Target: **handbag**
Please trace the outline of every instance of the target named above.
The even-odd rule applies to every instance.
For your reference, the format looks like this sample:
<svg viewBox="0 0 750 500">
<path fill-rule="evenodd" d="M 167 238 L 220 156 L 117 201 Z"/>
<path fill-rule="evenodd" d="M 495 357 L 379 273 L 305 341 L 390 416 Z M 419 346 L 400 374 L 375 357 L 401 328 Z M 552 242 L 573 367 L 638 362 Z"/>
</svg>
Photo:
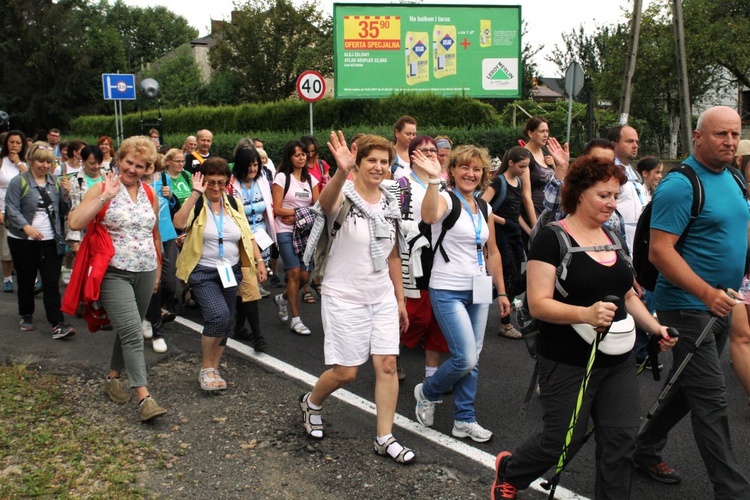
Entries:
<svg viewBox="0 0 750 500">
<path fill-rule="evenodd" d="M 613 322 L 608 332 L 604 337 L 599 344 L 598 349 L 601 352 L 608 355 L 617 355 L 624 354 L 632 350 L 636 340 L 635 329 L 635 323 L 633 317 L 628 313 L 625 318 L 621 320 Z M 593 342 L 596 337 L 597 333 L 596 329 L 590 324 L 572 324 L 573 329 L 578 333 L 581 338 L 589 344 Z"/>
</svg>

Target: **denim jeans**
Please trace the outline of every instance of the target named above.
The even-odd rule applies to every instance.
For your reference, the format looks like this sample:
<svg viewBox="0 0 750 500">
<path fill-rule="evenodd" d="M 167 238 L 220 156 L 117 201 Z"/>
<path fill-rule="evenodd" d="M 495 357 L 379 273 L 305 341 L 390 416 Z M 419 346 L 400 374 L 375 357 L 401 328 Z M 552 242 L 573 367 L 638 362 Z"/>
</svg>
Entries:
<svg viewBox="0 0 750 500">
<path fill-rule="evenodd" d="M 430 288 L 429 293 L 434 313 L 450 350 L 450 358 L 440 366 L 435 374 L 427 379 L 423 386 L 423 394 L 428 400 L 437 401 L 441 395 L 453 388 L 454 420 L 465 422 L 476 422 L 474 403 L 477 388 L 478 370 L 478 359 L 482 349 L 489 308 L 489 304 L 472 304 L 472 290 L 459 291 L 434 289 Z"/>
</svg>

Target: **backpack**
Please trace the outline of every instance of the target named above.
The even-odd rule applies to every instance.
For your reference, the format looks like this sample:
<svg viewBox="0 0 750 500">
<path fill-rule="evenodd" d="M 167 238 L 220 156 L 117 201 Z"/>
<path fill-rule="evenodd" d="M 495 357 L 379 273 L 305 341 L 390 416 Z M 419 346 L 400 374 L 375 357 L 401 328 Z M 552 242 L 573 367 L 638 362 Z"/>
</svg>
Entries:
<svg viewBox="0 0 750 500">
<path fill-rule="evenodd" d="M 492 208 L 492 212 L 496 213 L 502 205 L 506 197 L 507 191 L 507 180 L 503 174 L 499 174 L 498 177 L 500 180 L 500 187 L 499 191 L 495 193 L 495 195 L 490 202 Z M 518 177 L 518 188 L 522 190 L 522 182 L 520 177 Z"/>
<path fill-rule="evenodd" d="M 649 261 L 651 220 L 652 212 L 652 202 L 649 202 L 644 209 L 637 223 L 633 245 L 633 266 L 639 284 L 645 289 L 650 291 L 654 290 L 659 273 L 655 266 Z M 680 254 L 689 230 L 691 226 L 701 212 L 705 202 L 705 195 L 703 185 L 692 167 L 683 163 L 678 167 L 671 170 L 667 175 L 674 172 L 679 173 L 687 177 L 691 184 L 693 192 L 693 196 L 690 215 L 690 219 L 675 245 L 675 249 Z M 727 168 L 742 191 L 743 197 L 747 199 L 747 192 L 740 172 L 735 168 L 728 165 Z"/>
<path fill-rule="evenodd" d="M 314 265 L 314 278 L 323 278 L 325 274 L 327 258 L 330 252 L 334 238 L 341 227 L 353 204 L 348 197 L 344 196 L 342 205 L 336 217 L 330 230 L 326 227 L 319 237 L 315 250 L 313 259 Z M 324 215 L 317 215 L 320 217 L 324 217 Z"/>
<path fill-rule="evenodd" d="M 443 221 L 441 231 L 433 246 L 432 241 L 432 230 L 431 225 L 421 221 L 418 223 L 419 234 L 407 242 L 408 252 L 410 255 L 416 242 L 423 236 L 430 243 L 430 247 L 423 247 L 421 251 L 421 260 L 423 276 L 415 279 L 417 288 L 421 290 L 427 290 L 429 286 L 430 277 L 436 251 L 439 250 L 441 255 L 445 262 L 451 262 L 442 245 L 444 239 L 446 234 L 455 224 L 461 215 L 462 207 L 460 200 L 452 191 L 447 191 L 452 201 L 452 206 L 449 213 Z M 486 223 L 488 220 L 489 205 L 485 200 L 475 196 L 474 198 Z"/>
</svg>

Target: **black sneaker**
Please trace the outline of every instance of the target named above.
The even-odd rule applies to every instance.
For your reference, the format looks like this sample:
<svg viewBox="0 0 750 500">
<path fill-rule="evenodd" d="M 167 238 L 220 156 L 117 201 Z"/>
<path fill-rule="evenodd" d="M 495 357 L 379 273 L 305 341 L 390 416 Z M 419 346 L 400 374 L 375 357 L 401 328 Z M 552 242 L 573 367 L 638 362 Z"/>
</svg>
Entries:
<svg viewBox="0 0 750 500">
<path fill-rule="evenodd" d="M 19 322 L 19 327 L 21 331 L 33 331 L 35 328 L 33 324 L 32 316 L 28 315 L 26 316 L 22 316 Z"/>
<path fill-rule="evenodd" d="M 71 326 L 63 323 L 59 323 L 52 328 L 52 339 L 61 339 L 74 336 L 76 334 L 76 330 Z"/>
<path fill-rule="evenodd" d="M 676 484 L 680 482 L 681 478 L 675 470 L 662 461 L 648 465 L 640 461 L 635 460 L 636 467 L 640 469 L 654 480 L 667 484 Z"/>
</svg>

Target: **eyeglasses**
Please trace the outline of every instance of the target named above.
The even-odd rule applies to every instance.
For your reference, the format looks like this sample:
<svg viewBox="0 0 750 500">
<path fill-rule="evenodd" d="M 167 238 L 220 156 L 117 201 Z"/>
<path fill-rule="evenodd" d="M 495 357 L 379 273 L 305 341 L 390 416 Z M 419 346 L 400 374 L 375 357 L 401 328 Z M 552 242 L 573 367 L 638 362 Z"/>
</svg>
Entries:
<svg viewBox="0 0 750 500">
<path fill-rule="evenodd" d="M 426 155 L 429 154 L 437 154 L 438 150 L 434 148 L 420 148 L 419 151 Z"/>
<path fill-rule="evenodd" d="M 223 180 L 221 181 L 208 180 L 205 184 L 209 187 L 217 187 L 222 188 L 226 187 L 227 183 L 227 182 Z"/>
</svg>

